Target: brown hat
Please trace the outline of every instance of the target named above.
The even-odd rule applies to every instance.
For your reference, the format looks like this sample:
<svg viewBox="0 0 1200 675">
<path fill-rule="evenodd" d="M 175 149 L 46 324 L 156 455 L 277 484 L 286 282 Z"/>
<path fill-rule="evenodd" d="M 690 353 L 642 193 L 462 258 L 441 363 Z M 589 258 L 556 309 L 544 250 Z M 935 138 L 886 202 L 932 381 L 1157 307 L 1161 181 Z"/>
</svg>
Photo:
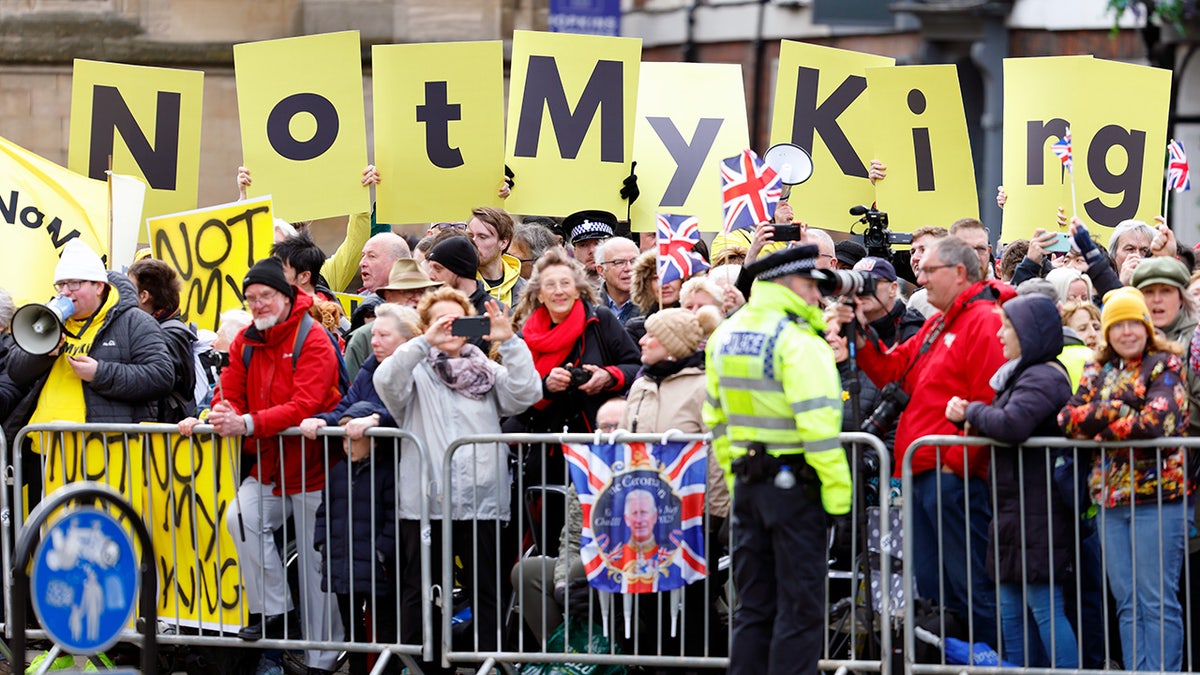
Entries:
<svg viewBox="0 0 1200 675">
<path fill-rule="evenodd" d="M 648 317 L 645 322 L 646 332 L 659 341 L 671 357 L 678 359 L 687 358 L 697 351 L 704 337 L 703 331 L 696 316 L 686 309 L 672 308 L 658 311 Z"/>
<path fill-rule="evenodd" d="M 392 291 L 415 290 L 440 286 L 441 282 L 432 281 L 420 268 L 416 261 L 410 258 L 400 258 L 394 263 L 390 272 L 388 282 L 385 286 L 379 287 L 375 291 Z"/>
</svg>

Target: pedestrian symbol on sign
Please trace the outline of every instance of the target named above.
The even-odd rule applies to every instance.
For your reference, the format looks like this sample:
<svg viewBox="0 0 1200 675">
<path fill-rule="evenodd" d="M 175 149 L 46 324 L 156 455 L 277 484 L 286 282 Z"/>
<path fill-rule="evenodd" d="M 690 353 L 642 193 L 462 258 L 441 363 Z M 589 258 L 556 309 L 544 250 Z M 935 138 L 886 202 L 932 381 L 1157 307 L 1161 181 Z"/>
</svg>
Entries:
<svg viewBox="0 0 1200 675">
<path fill-rule="evenodd" d="M 93 507 L 72 511 L 48 529 L 35 554 L 32 576 L 34 609 L 42 625 L 53 640 L 69 653 L 88 655 L 103 651 L 116 642 L 121 631 L 131 621 L 139 580 L 139 571 L 129 533 L 110 515 Z"/>
</svg>

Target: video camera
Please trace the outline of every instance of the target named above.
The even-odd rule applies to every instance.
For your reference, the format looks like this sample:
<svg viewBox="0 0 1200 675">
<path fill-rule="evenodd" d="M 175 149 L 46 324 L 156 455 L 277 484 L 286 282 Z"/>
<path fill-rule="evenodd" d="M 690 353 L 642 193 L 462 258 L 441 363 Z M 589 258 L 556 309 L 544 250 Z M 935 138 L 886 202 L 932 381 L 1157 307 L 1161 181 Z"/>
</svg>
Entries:
<svg viewBox="0 0 1200 675">
<path fill-rule="evenodd" d="M 912 240 L 911 234 L 899 233 L 892 233 L 888 227 L 888 214 L 871 207 L 859 205 L 850 208 L 849 213 L 854 216 L 860 216 L 859 223 L 866 225 L 866 230 L 861 234 L 863 242 L 868 251 L 869 255 L 883 258 L 889 261 L 893 259 L 892 244 L 911 244 Z"/>
</svg>

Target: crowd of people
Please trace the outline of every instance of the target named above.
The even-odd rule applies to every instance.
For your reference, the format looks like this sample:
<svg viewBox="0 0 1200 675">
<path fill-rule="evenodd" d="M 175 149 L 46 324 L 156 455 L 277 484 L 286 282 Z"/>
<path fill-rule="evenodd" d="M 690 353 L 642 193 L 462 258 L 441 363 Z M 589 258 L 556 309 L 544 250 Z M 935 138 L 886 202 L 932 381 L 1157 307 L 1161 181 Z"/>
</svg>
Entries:
<svg viewBox="0 0 1200 675">
<path fill-rule="evenodd" d="M 422 626 L 421 547 L 431 545 L 435 570 L 441 570 L 441 527 L 424 542 L 420 513 L 452 521 L 453 549 L 464 552 L 455 577 L 473 601 L 475 651 L 499 649 L 501 604 L 509 585 L 546 600 L 521 611 L 527 626 L 542 640 L 562 622 L 566 596 L 581 576 L 576 522 L 565 527 L 558 557 L 519 561 L 503 542 L 512 539 L 515 470 L 524 485 L 569 485 L 563 449 L 549 444 L 522 448 L 477 444 L 443 461 L 453 442 L 466 435 L 535 432 L 713 433 L 708 485 L 709 555 L 732 551 L 738 597 L 730 671 L 814 670 L 823 643 L 826 518 L 848 514 L 853 485 L 838 433 L 868 429 L 886 442 L 898 480 L 907 448 L 928 434 L 983 436 L 1009 446 L 923 446 L 911 453 L 913 520 L 903 530 L 914 542 L 917 594 L 960 614 L 978 640 L 999 642 L 1005 660 L 1028 666 L 1103 667 L 1105 653 L 1119 653 L 1127 669 L 1180 670 L 1185 652 L 1180 583 L 1192 519 L 1194 464 L 1174 445 L 1070 452 L 1021 444 L 1033 435 L 1105 441 L 1183 437 L 1200 427 L 1199 271 L 1164 223 L 1122 222 L 1102 249 L 1080 221 L 1058 225 L 1070 234 L 1071 250 L 1053 253 L 1054 226 L 994 251 L 992 232 L 975 218 L 918 229 L 907 254 L 875 250 L 805 225 L 798 243 L 774 242 L 775 226 L 796 218 L 785 202 L 772 223 L 724 234 L 693 252 L 708 259 L 707 272 L 662 283 L 654 240 L 622 235 L 615 214 L 585 209 L 557 222 L 483 206 L 407 240 L 365 213 L 350 217 L 346 242 L 329 258 L 302 229 L 280 221 L 271 257 L 258 261 L 241 280 L 245 309 L 223 314 L 218 334 L 200 334 L 181 319 L 179 280 L 170 266 L 147 256 L 119 275 L 78 239 L 67 243 L 55 272 L 55 291 L 74 305 L 58 348 L 40 355 L 13 344 L 11 297 L 0 294 L 0 411 L 9 440 L 24 424 L 40 422 L 171 422 L 189 436 L 204 422 L 221 436 L 243 436 L 243 479 L 225 521 L 236 545 L 250 621 L 239 633 L 246 641 L 282 636 L 294 606 L 276 536 L 290 515 L 301 567 L 300 614 L 306 639 L 419 643 Z M 427 468 L 402 442 L 366 434 L 376 428 L 400 428 L 420 439 L 430 454 Z M 334 293 L 352 283 L 352 257 L 358 255 L 359 307 L 345 317 Z M 828 297 L 835 269 L 869 282 L 854 297 Z M 35 502 L 41 482 L 37 442 L 28 443 L 25 482 Z M 1104 593 L 1115 610 L 1119 651 L 1105 649 Z M 333 670 L 337 654 L 313 649 L 305 655 L 311 673 Z M 344 426 L 344 446 L 331 453 L 320 429 Z M 258 672 L 278 673 L 275 657 L 265 652 Z M 366 659 L 354 657 L 350 672 L 367 673 Z M 444 513 L 440 487 L 453 490 Z M 369 166 L 363 185 L 380 180 Z"/>
</svg>

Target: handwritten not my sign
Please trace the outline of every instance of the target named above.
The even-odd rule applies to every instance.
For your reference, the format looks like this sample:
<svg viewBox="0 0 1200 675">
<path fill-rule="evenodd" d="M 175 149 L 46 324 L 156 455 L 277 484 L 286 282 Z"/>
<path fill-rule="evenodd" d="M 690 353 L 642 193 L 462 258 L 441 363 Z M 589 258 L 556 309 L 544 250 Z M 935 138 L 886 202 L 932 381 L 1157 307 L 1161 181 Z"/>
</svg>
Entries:
<svg viewBox="0 0 1200 675">
<path fill-rule="evenodd" d="M 153 256 L 174 267 L 181 277 L 180 309 L 185 321 L 193 322 L 200 328 L 216 330 L 221 312 L 243 307 L 242 280 L 254 262 L 268 256 L 273 242 L 273 223 L 271 197 L 259 198 L 148 219 Z"/>
</svg>

